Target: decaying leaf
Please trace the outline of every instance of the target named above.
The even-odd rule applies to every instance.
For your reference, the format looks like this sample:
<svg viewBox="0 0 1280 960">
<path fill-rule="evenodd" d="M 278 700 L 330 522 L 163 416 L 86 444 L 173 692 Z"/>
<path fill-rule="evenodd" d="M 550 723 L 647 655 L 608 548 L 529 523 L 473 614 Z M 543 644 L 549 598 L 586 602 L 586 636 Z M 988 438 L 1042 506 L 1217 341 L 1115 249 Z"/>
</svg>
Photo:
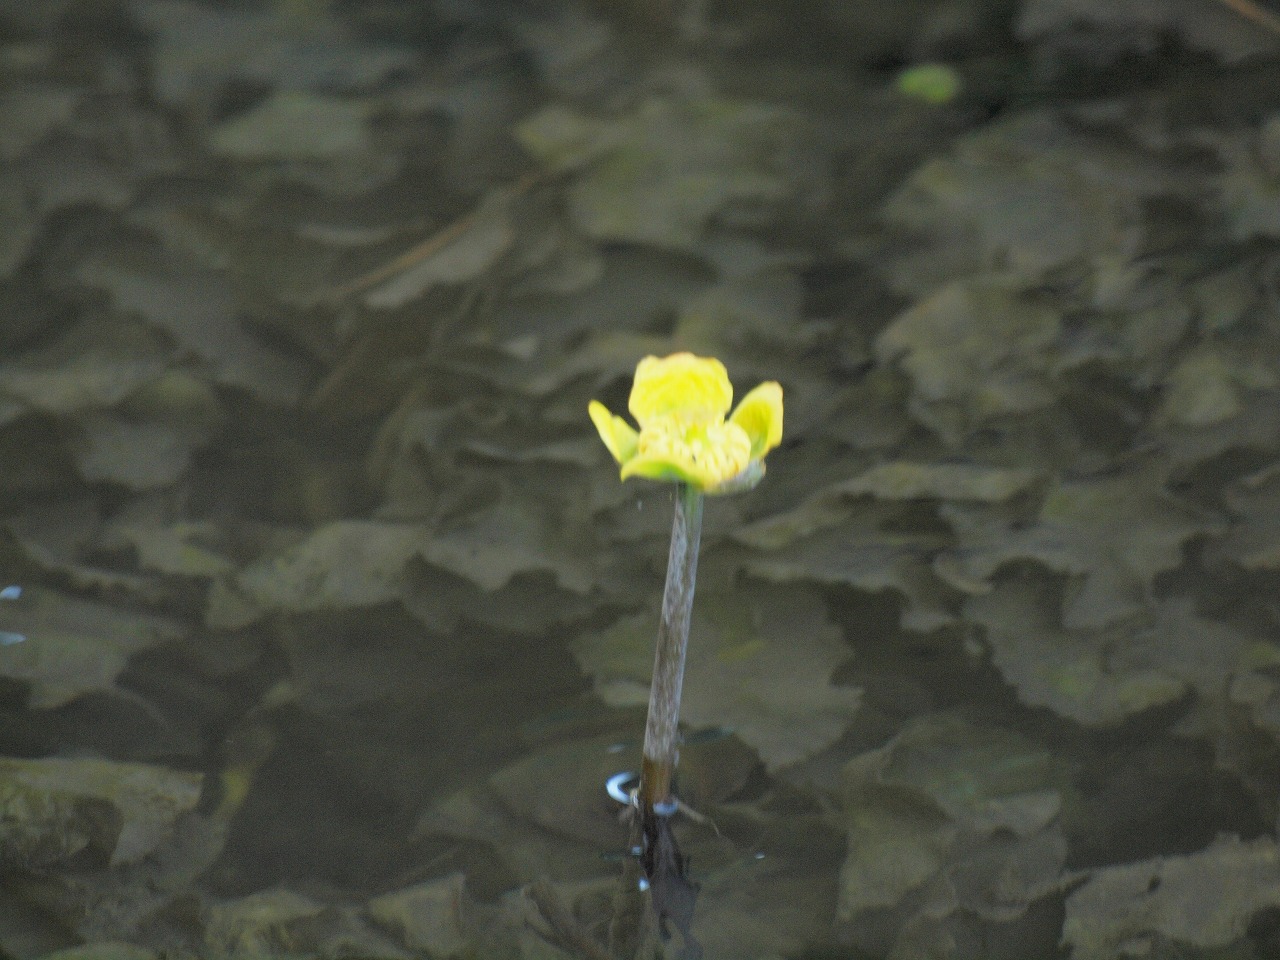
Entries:
<svg viewBox="0 0 1280 960">
<path fill-rule="evenodd" d="M 694 609 L 683 694 L 682 718 L 692 726 L 729 728 L 757 751 L 770 769 L 785 767 L 823 750 L 841 735 L 858 707 L 860 691 L 830 684 L 831 671 L 849 658 L 850 652 L 829 620 L 819 595 L 800 586 L 770 586 L 730 592 L 700 591 Z M 623 619 L 604 632 L 582 638 L 573 649 L 582 667 L 594 676 L 597 693 L 609 703 L 621 706 L 646 703 L 652 666 L 656 612 Z"/>
<path fill-rule="evenodd" d="M 829 942 L 836 883 L 836 863 L 839 847 L 838 835 L 816 817 L 791 815 L 761 821 L 764 833 L 753 852 L 726 846 L 688 844 L 693 880 L 701 884 L 693 928 L 708 957 L 751 957 L 773 960 L 795 955 L 811 944 Z M 720 858 L 725 865 L 711 869 Z"/>
<path fill-rule="evenodd" d="M 54 708 L 90 692 L 116 692 L 115 681 L 132 655 L 161 642 L 181 636 L 185 632 L 177 621 L 149 613 L 137 612 L 44 589 L 24 589 L 21 601 L 0 606 L 3 629 L 21 637 L 21 641 L 0 645 L 0 674 L 29 684 L 29 706 L 39 709 Z"/>
<path fill-rule="evenodd" d="M 0 277 L 7 276 L 27 255 L 30 245 L 36 234 L 27 199 L 20 185 L 7 181 L 0 188 Z"/>
<path fill-rule="evenodd" d="M 930 558 L 947 544 L 935 531 L 912 532 L 902 524 L 903 510 L 895 505 L 846 496 L 847 480 L 822 490 L 800 506 L 738 528 L 733 539 L 755 549 L 737 561 L 748 572 L 774 582 L 807 581 L 820 584 L 849 586 L 871 593 L 892 590 L 906 599 L 902 615 L 903 627 L 924 633 L 954 621 L 952 593 L 930 568 Z"/>
<path fill-rule="evenodd" d="M 209 441 L 209 432 L 201 425 L 176 422 L 138 422 L 102 413 L 78 418 L 83 435 L 73 449 L 80 475 L 89 482 L 108 482 L 138 491 L 171 486 L 184 474 L 194 453 Z"/>
<path fill-rule="evenodd" d="M 1002 502 L 1030 489 L 1039 479 L 1035 470 L 994 467 L 962 463 L 926 463 L 895 461 L 880 464 L 844 483 L 828 490 L 832 493 L 865 494 L 888 500 L 935 499 L 986 502 Z"/>
<path fill-rule="evenodd" d="M 302 395 L 305 367 L 300 361 L 266 345 L 244 328 L 233 286 L 223 272 L 206 268 L 187 258 L 152 245 L 118 243 L 106 250 L 93 252 L 78 264 L 73 277 L 81 284 L 109 294 L 116 309 L 127 316 L 141 318 L 171 338 L 180 361 L 198 360 L 209 381 L 248 390 L 270 402 L 295 403 Z M 164 375 L 171 388 L 185 372 L 171 368 Z"/>
<path fill-rule="evenodd" d="M 1054 765 L 1046 751 L 1007 730 L 974 725 L 946 715 L 920 717 L 884 747 L 856 757 L 844 768 L 843 812 L 850 840 L 840 879 L 838 915 L 855 939 L 895 956 L 907 956 L 912 943 L 925 934 L 955 943 L 946 928 L 950 918 L 967 911 L 1004 923 L 1022 918 L 1031 903 L 1055 890 L 1067 850 L 1057 819 L 1062 804 Z M 885 910 L 896 910 L 905 922 L 888 938 L 875 921 Z"/>
<path fill-rule="evenodd" d="M 165 359 L 160 351 L 136 342 L 138 338 L 130 338 L 124 324 L 117 324 L 114 331 L 91 322 L 73 328 L 44 349 L 26 353 L 19 359 L 0 365 L 0 394 L 22 402 L 32 409 L 51 414 L 64 414 L 113 407 L 136 391 L 158 379 L 164 373 Z"/>
<path fill-rule="evenodd" d="M 289 926 L 316 919 L 325 911 L 325 904 L 284 888 L 255 893 L 248 896 L 215 904 L 210 910 L 205 927 L 205 936 L 210 948 L 222 953 L 262 955 L 276 952 L 290 945 Z"/>
<path fill-rule="evenodd" d="M 895 908 L 906 895 L 922 887 L 946 866 L 958 829 L 933 803 L 909 790 L 882 788 L 860 790 L 851 796 L 846 811 L 849 852 L 841 871 L 838 918 L 848 922 L 863 910 Z"/>
<path fill-rule="evenodd" d="M 1218 180 L 1226 213 L 1237 239 L 1246 240 L 1256 237 L 1273 238 L 1280 235 L 1280 217 L 1277 213 L 1277 205 L 1280 201 L 1280 185 L 1276 177 L 1276 162 L 1280 152 L 1280 122 L 1274 116 L 1263 122 L 1259 131 L 1222 139 L 1218 147 L 1223 160 L 1223 169 Z"/>
<path fill-rule="evenodd" d="M 1193 689 L 1212 699 L 1224 698 L 1234 673 L 1246 667 L 1255 641 L 1228 626 L 1197 616 L 1187 597 L 1159 602 L 1149 612 L 1095 628 L 1067 628 L 1057 625 L 1057 591 L 1045 580 L 1013 578 L 1001 582 L 988 594 L 971 598 L 965 605 L 965 617 L 984 626 L 994 663 L 1028 705 L 1043 706 L 1086 726 L 1112 725 L 1151 707 L 1176 700 Z"/>
<path fill-rule="evenodd" d="M 456 234 L 451 234 L 441 246 L 368 292 L 363 299 L 368 306 L 381 310 L 398 308 L 421 297 L 434 286 L 461 284 L 475 279 L 493 267 L 498 258 L 508 251 L 513 241 L 514 234 L 509 207 L 510 196 L 504 191 L 497 191 L 486 199 Z"/>
<path fill-rule="evenodd" d="M 169 838 L 178 817 L 194 808 L 200 796 L 202 775 L 150 766 L 90 759 L 51 758 L 27 760 L 0 757 L 0 860 L 23 866 L 48 866 L 67 859 L 88 845 L 96 845 L 113 866 L 136 863 Z"/>
<path fill-rule="evenodd" d="M 495 590 L 504 586 L 520 572 L 545 571 L 551 573 L 562 587 L 575 592 L 587 592 L 596 581 L 598 574 L 587 559 L 577 554 L 572 544 L 560 536 L 553 518 L 547 515 L 545 505 L 512 497 L 503 501 L 453 530 L 430 537 L 421 546 L 421 554 L 425 560 L 472 581 L 485 590 Z"/>
<path fill-rule="evenodd" d="M 928 799 L 957 827 L 982 834 L 1005 830 L 1026 838 L 1055 821 L 1061 806 L 1054 765 L 1048 751 L 1008 730 L 978 726 L 948 715 L 925 716 L 911 722 L 889 745 L 853 759 L 845 768 L 845 784 L 855 792 L 862 785 L 886 785 L 908 790 Z"/>
<path fill-rule="evenodd" d="M 396 931 L 406 946 L 413 950 L 440 956 L 451 956 L 461 953 L 473 939 L 464 927 L 462 906 L 466 900 L 465 876 L 459 872 L 442 877 L 373 898 L 368 903 L 367 908 L 371 917 L 380 924 Z"/>
<path fill-rule="evenodd" d="M 638 740 L 622 741 L 615 732 L 600 736 L 548 744 L 498 771 L 490 779 L 490 786 L 507 809 L 541 828 L 606 848 L 623 840 L 625 835 L 617 816 L 618 811 L 605 793 L 605 782 L 615 774 L 639 768 Z"/>
<path fill-rule="evenodd" d="M 0 155 L 8 160 L 16 159 L 52 131 L 66 125 L 84 99 L 84 91 L 76 88 L 46 84 L 30 84 L 24 88 L 7 90 L 0 102 Z"/>
<path fill-rule="evenodd" d="M 1243 393 L 1250 390 L 1274 389 L 1280 383 L 1273 365 L 1259 358 L 1236 354 L 1210 344 L 1204 344 L 1187 352 L 1166 378 L 1162 413 L 1171 423 L 1195 427 L 1210 426 L 1220 424 L 1240 414 L 1243 408 Z"/>
<path fill-rule="evenodd" d="M 235 84 L 262 84 L 287 90 L 340 89 L 366 89 L 410 61 L 407 51 L 383 45 L 361 44 L 345 25 L 318 10 L 290 12 L 287 8 L 246 9 L 217 9 L 184 0 L 144 0 L 135 12 L 141 26 L 155 38 L 156 90 L 161 99 L 177 107 Z"/>
<path fill-rule="evenodd" d="M 368 107 L 360 102 L 300 92 L 279 92 L 245 113 L 230 120 L 212 132 L 211 147 L 216 154 L 242 160 L 326 160 L 365 153 L 370 147 L 366 126 Z"/>
<path fill-rule="evenodd" d="M 128 543 L 137 551 L 139 567 L 162 573 L 190 577 L 214 577 L 232 574 L 236 568 L 233 563 L 218 547 L 219 531 L 210 524 L 180 522 L 168 525 L 159 523 L 113 524 L 112 535 Z"/>
<path fill-rule="evenodd" d="M 600 120 L 578 114 L 562 106 L 549 107 L 526 120 L 516 131 L 524 147 L 552 168 L 584 168 L 570 187 L 570 210 L 576 224 L 589 235 L 599 239 L 642 243 L 673 250 L 695 249 L 710 218 L 734 206 L 780 202 L 795 191 L 798 177 L 786 152 L 799 124 L 787 111 L 757 103 L 714 98 L 654 96 L 614 119 Z"/>
<path fill-rule="evenodd" d="M 1231 9 L 1229 4 L 1204 3 L 1199 0 L 1168 0 L 1156 6 L 1140 0 L 1117 0 L 1101 5 L 1082 0 L 1031 0 L 1022 11 L 1018 24 L 1019 36 L 1032 41 L 1072 27 L 1088 26 L 1091 30 L 1116 38 L 1117 46 L 1111 49 L 1115 57 L 1127 49 L 1144 46 L 1158 35 L 1175 32 L 1180 42 L 1193 49 L 1205 51 L 1228 63 L 1271 50 L 1268 34 Z"/>
<path fill-rule="evenodd" d="M 1249 570 L 1280 570 L 1280 466 L 1273 464 L 1242 479 L 1224 494 L 1233 519 L 1223 538 L 1212 545 L 1212 556 L 1219 561 L 1225 561 Z"/>
<path fill-rule="evenodd" d="M 927 236 L 924 252 L 897 262 L 894 277 L 900 288 L 922 294 L 935 289 L 940 282 L 993 271 L 1023 287 L 1054 269 L 1133 248 L 1142 232 L 1142 202 L 1147 198 L 1176 190 L 1177 182 L 1171 175 L 1118 141 L 1072 129 L 1053 111 L 1020 111 L 961 140 L 953 155 L 922 164 L 883 208 L 887 219 L 895 226 Z"/>
<path fill-rule="evenodd" d="M 156 951 L 144 948 L 122 941 L 111 940 L 95 942 L 55 951 L 44 955 L 47 960 L 160 960 L 160 954 Z"/>
<path fill-rule="evenodd" d="M 1059 317 L 1052 308 L 1026 300 L 1008 286 L 957 280 L 902 313 L 879 335 L 875 352 L 882 363 L 897 362 L 912 379 L 914 386 L 911 409 L 914 416 L 949 442 L 956 443 L 969 432 L 994 417 L 1027 412 L 1051 403 L 1053 395 L 1049 378 L 1053 355 L 1049 349 L 1059 337 Z"/>
<path fill-rule="evenodd" d="M 420 525 L 352 521 L 337 521 L 316 530 L 312 535 L 276 556 L 264 559 L 242 571 L 235 581 L 236 591 L 262 609 L 298 611 L 370 606 L 399 598 L 408 560 L 420 550 L 429 533 Z"/>
<path fill-rule="evenodd" d="M 1094 871 L 1087 882 L 1067 898 L 1062 940 L 1072 948 L 1072 960 L 1113 960 L 1117 957 L 1144 956 L 1158 948 L 1207 950 L 1227 947 L 1244 936 L 1251 920 L 1262 911 L 1280 909 L 1280 852 L 1271 836 L 1248 841 L 1225 836 L 1204 850 L 1185 856 L 1158 857 L 1147 861 L 1110 867 Z"/>
<path fill-rule="evenodd" d="M 954 528 L 961 544 L 948 560 L 968 578 L 988 582 L 1001 566 L 1019 560 L 1034 560 L 1055 571 L 1075 577 L 1075 584 L 1063 600 L 1062 623 L 1068 628 L 1099 628 L 1139 612 L 1149 605 L 1152 579 L 1159 573 L 1176 568 L 1181 561 L 1183 545 L 1192 538 L 1221 529 L 1218 520 L 1180 504 L 1163 489 L 1158 464 L 1147 464 L 1109 477 L 1060 481 L 1048 492 L 1030 524 L 1017 515 L 996 510 L 949 504 L 942 508 L 943 515 Z M 960 589 L 967 589 L 963 580 L 952 579 Z"/>
</svg>

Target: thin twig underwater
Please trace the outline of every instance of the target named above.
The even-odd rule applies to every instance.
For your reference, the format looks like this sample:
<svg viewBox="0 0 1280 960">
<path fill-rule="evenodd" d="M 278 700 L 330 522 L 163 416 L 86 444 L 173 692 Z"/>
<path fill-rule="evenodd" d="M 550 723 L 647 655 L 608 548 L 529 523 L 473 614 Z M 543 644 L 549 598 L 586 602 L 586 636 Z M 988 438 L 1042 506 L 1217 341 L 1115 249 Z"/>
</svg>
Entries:
<svg viewBox="0 0 1280 960">
<path fill-rule="evenodd" d="M 1275 34 L 1280 34 L 1280 17 L 1250 0 L 1219 0 L 1222 4 L 1242 17 Z"/>
<path fill-rule="evenodd" d="M 681 935 L 686 960 L 696 960 L 702 951 L 691 930 L 698 888 L 688 877 L 688 859 L 681 853 L 670 820 L 682 807 L 673 789 L 680 744 L 678 725 L 705 497 L 751 490 L 764 475 L 764 456 L 782 441 L 782 388 L 774 381 L 754 387 L 729 415 L 733 390 L 721 361 L 680 352 L 665 358 L 646 357 L 637 365 L 628 407 L 639 426 L 639 431 L 594 400 L 588 410 L 607 449 L 621 466 L 621 478 L 639 477 L 676 483 L 676 503 L 650 696 L 639 785 L 624 798 L 632 809 L 645 885 L 664 941 L 672 925 Z"/>
</svg>

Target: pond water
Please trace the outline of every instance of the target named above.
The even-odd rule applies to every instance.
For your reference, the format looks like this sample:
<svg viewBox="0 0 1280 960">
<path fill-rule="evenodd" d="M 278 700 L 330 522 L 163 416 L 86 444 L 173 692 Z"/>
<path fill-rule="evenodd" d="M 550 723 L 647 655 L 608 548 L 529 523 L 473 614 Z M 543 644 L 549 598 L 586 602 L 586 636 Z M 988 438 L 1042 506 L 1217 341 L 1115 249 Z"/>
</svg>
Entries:
<svg viewBox="0 0 1280 960">
<path fill-rule="evenodd" d="M 491 2 L 448 0 L 0 0 L 0 922 L 0 957 L 693 958 L 747 960 L 1114 960 L 1127 956 L 1260 960 L 1280 954 L 1280 240 L 1280 10 L 1238 0 L 911 0 Z M 591 399 L 624 414 L 637 361 L 682 351 L 723 360 L 739 398 L 762 380 L 782 383 L 786 428 L 757 488 L 707 500 L 686 674 L 675 833 L 692 887 L 645 889 L 627 815 L 605 783 L 638 767 L 676 487 L 620 476 L 586 412 Z"/>
</svg>

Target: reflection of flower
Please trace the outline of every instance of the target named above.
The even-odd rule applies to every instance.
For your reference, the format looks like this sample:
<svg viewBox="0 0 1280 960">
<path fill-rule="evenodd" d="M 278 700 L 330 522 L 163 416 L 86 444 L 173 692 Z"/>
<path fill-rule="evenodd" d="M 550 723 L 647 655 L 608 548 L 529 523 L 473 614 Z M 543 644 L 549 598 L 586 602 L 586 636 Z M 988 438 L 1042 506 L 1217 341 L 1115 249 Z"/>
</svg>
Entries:
<svg viewBox="0 0 1280 960">
<path fill-rule="evenodd" d="M 646 357 L 637 366 L 628 408 L 641 428 L 637 431 L 597 401 L 592 401 L 588 409 L 606 447 L 621 465 L 621 479 L 633 476 L 682 482 L 709 495 L 751 489 L 764 474 L 763 456 L 780 443 L 782 432 L 782 389 L 777 382 L 762 383 L 746 395 L 726 422 L 733 391 L 721 361 L 679 352 L 666 358 Z"/>
</svg>

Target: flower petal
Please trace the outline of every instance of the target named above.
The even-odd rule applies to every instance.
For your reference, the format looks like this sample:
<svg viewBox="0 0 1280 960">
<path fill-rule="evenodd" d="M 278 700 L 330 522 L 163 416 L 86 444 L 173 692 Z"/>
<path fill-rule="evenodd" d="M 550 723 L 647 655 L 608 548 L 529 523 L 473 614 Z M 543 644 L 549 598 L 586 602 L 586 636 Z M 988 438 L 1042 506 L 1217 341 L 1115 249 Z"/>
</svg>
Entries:
<svg viewBox="0 0 1280 960">
<path fill-rule="evenodd" d="M 734 393 L 724 366 L 719 360 L 681 352 L 662 358 L 647 355 L 637 366 L 629 406 L 639 425 L 639 431 L 594 400 L 588 410 L 603 441 L 620 466 L 623 481 L 633 476 L 685 483 L 708 494 L 734 493 L 753 488 L 765 474 L 764 455 L 781 442 L 783 418 L 782 388 L 775 381 L 762 384 L 750 392 L 726 420 Z"/>
<path fill-rule="evenodd" d="M 684 351 L 664 358 L 647 356 L 638 363 L 628 407 L 642 428 L 650 420 L 678 411 L 689 417 L 713 419 L 722 418 L 729 410 L 732 400 L 732 388 L 724 365 L 718 359 L 698 357 Z"/>
<path fill-rule="evenodd" d="M 636 457 L 623 464 L 622 477 L 639 476 L 655 479 L 675 479 L 706 490 L 720 486 L 743 473 L 749 463 L 751 442 L 746 433 L 737 425 L 716 420 L 710 423 L 676 414 L 651 420 L 640 432 Z"/>
<path fill-rule="evenodd" d="M 614 415 L 600 402 L 592 400 L 589 405 L 589 414 L 598 431 L 601 438 L 610 453 L 619 464 L 625 464 L 636 456 L 638 441 L 638 432 L 620 417 Z"/>
<path fill-rule="evenodd" d="M 622 466 L 621 477 L 624 481 L 632 477 L 684 483 L 702 490 L 713 484 L 715 478 L 706 471 L 701 471 L 687 461 L 680 461 L 665 457 L 639 455 Z"/>
<path fill-rule="evenodd" d="M 741 472 L 735 476 L 722 481 L 713 486 L 706 488 L 703 492 L 708 495 L 719 495 L 744 492 L 753 489 L 764 476 L 766 471 L 764 460 L 751 460 Z"/>
<path fill-rule="evenodd" d="M 731 415 L 730 422 L 739 425 L 751 440 L 751 460 L 759 460 L 770 450 L 779 445 L 782 437 L 783 415 L 782 387 L 776 382 L 770 381 L 758 385 L 745 396 Z"/>
</svg>

